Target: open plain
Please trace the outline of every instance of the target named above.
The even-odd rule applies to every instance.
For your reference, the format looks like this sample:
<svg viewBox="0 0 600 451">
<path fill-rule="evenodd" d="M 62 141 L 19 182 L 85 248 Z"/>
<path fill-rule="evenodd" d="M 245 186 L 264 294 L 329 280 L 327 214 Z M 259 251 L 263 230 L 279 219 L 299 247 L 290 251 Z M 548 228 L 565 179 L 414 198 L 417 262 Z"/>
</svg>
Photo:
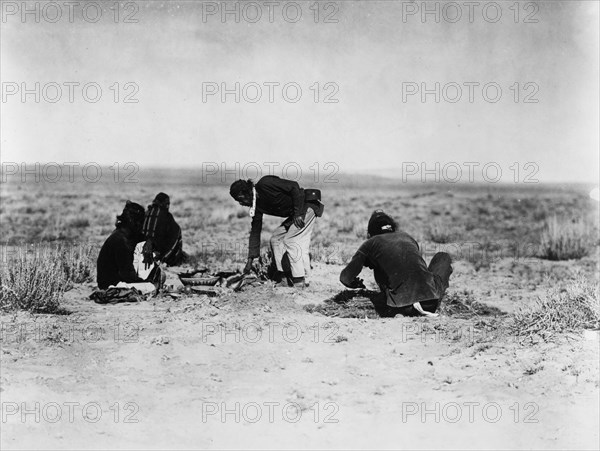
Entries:
<svg viewBox="0 0 600 451">
<path fill-rule="evenodd" d="M 215 297 L 183 292 L 176 297 L 162 293 L 143 302 L 101 306 L 88 299 L 95 286 L 95 257 L 127 198 L 146 206 L 160 190 L 171 195 L 171 211 L 183 230 L 184 250 L 192 256 L 188 265 L 175 271 L 207 268 L 211 271 L 242 269 L 245 260 L 250 219 L 247 212 L 228 196 L 229 180 L 204 185 L 195 171 L 141 171 L 135 183 L 23 183 L 18 179 L 2 184 L 1 226 L 4 272 L 18 249 L 83 249 L 89 276 L 69 286 L 62 299 L 60 315 L 5 310 L 2 314 L 1 359 L 2 447 L 14 449 L 76 449 L 309 448 L 598 449 L 599 396 L 598 335 L 594 328 L 560 332 L 531 328 L 531 333 L 518 332 L 517 312 L 530 308 L 557 292 L 568 292 L 578 285 L 598 286 L 597 202 L 589 198 L 587 185 L 440 184 L 404 183 L 392 179 L 341 175 L 335 184 L 300 182 L 322 189 L 326 211 L 315 227 L 311 248 L 313 271 L 307 289 L 275 288 L 267 280 Z M 441 315 L 437 318 L 378 318 L 367 299 L 377 289 L 369 269 L 363 271 L 368 290 L 346 291 L 338 279 L 341 270 L 366 236 L 366 222 L 374 208 L 386 210 L 419 242 L 426 261 L 440 249 L 453 254 L 454 270 Z M 542 235 L 551 219 L 588 224 L 592 233 L 588 255 L 556 262 L 542 257 Z M 279 224 L 276 218 L 266 218 L 262 236 L 266 252 L 269 232 Z"/>
</svg>

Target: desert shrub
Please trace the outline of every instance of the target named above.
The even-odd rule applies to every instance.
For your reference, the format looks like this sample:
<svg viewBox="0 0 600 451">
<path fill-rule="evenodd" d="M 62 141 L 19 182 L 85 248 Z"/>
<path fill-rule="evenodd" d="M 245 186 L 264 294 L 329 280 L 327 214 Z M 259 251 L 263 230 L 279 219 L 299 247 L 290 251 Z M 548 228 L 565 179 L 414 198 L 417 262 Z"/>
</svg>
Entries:
<svg viewBox="0 0 600 451">
<path fill-rule="evenodd" d="M 0 308 L 4 310 L 25 310 L 37 313 L 56 313 L 61 311 L 60 305 L 64 292 L 72 288 L 74 284 L 92 281 L 95 268 L 96 249 L 89 244 L 62 244 L 54 246 L 40 245 L 14 247 L 14 253 L 7 254 L 0 270 Z"/>
<path fill-rule="evenodd" d="M 502 254 L 500 244 L 495 242 L 485 240 L 480 243 L 465 243 L 464 248 L 464 252 L 461 252 L 461 256 L 467 261 L 471 263 L 476 271 L 483 269 L 489 269 L 492 262 L 498 260 Z"/>
<path fill-rule="evenodd" d="M 428 224 L 426 231 L 426 238 L 431 241 L 437 243 L 443 244 L 451 242 L 454 238 L 455 234 L 453 230 L 449 225 L 447 221 L 435 220 L 431 220 Z"/>
<path fill-rule="evenodd" d="M 345 290 L 338 293 L 332 297 L 319 304 L 308 304 L 303 308 L 310 313 L 318 313 L 330 317 L 353 318 L 369 318 L 374 319 L 379 318 L 371 299 L 382 295 L 378 292 L 362 289 L 360 290 Z"/>
<path fill-rule="evenodd" d="M 209 215 L 204 219 L 205 225 L 209 227 L 213 227 L 225 224 L 229 224 L 236 214 L 232 209 L 225 207 L 220 207 L 222 208 L 217 208 L 211 211 Z"/>
<path fill-rule="evenodd" d="M 97 250 L 89 244 L 82 243 L 73 245 L 64 245 L 57 249 L 59 253 L 60 259 L 65 276 L 68 288 L 77 283 L 85 283 L 93 280 L 93 275 L 96 265 Z"/>
<path fill-rule="evenodd" d="M 548 221 L 542 234 L 541 243 L 541 253 L 540 257 L 550 260 L 558 260 L 579 259 L 587 255 L 592 244 L 592 238 L 591 227 L 583 221 L 560 220 L 555 216 Z"/>
<path fill-rule="evenodd" d="M 4 261 L 0 270 L 0 310 L 25 310 L 35 313 L 57 313 L 60 309 L 60 305 L 66 286 L 66 276 L 61 264 L 60 253 L 55 249 L 51 251 L 46 248 L 38 247 L 29 252 L 27 247 L 16 248 L 15 253 Z"/>
<path fill-rule="evenodd" d="M 343 218 L 341 222 L 341 224 L 337 223 L 332 224 L 337 228 L 337 232 L 340 234 L 346 234 L 353 233 L 355 229 L 355 224 L 353 220 L 347 218 Z"/>
<path fill-rule="evenodd" d="M 74 218 L 76 219 L 72 219 L 69 223 L 69 227 L 74 228 L 85 228 L 90 226 L 90 222 L 89 219 L 85 218 Z"/>
<path fill-rule="evenodd" d="M 512 327 L 515 335 L 522 337 L 540 337 L 545 340 L 549 340 L 557 334 L 563 332 L 578 332 L 584 329 L 598 329 L 600 325 L 600 308 L 599 301 L 600 289 L 597 281 L 590 281 L 579 275 L 578 277 L 561 286 L 554 287 L 549 290 L 545 298 L 540 298 L 531 306 L 520 309 L 514 315 L 514 321 Z"/>
</svg>

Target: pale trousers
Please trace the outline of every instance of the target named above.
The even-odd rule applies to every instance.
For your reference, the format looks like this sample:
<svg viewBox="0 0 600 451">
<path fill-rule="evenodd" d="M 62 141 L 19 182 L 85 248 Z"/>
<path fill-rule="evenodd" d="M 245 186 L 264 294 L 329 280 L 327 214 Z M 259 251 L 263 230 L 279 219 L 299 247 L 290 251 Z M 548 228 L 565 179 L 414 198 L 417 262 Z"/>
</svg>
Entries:
<svg viewBox="0 0 600 451">
<path fill-rule="evenodd" d="M 291 269 L 292 277 L 305 277 L 309 275 L 310 269 L 310 258 L 309 253 L 310 241 L 316 218 L 315 214 L 312 208 L 308 208 L 304 220 L 305 224 L 303 228 L 298 228 L 292 223 L 290 227 L 286 229 L 285 225 L 286 221 L 279 226 L 274 232 L 270 240 L 271 248 L 276 265 L 278 271 L 284 271 L 282 262 L 285 254 L 287 252 L 289 259 Z"/>
</svg>

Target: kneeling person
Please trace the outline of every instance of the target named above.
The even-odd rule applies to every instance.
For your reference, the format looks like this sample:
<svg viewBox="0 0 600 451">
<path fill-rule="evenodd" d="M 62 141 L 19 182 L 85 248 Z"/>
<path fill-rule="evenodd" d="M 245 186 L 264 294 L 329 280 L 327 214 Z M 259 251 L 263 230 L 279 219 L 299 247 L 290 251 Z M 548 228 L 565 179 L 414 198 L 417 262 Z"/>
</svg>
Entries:
<svg viewBox="0 0 600 451">
<path fill-rule="evenodd" d="M 392 317 L 399 313 L 407 316 L 432 315 L 436 311 L 449 284 L 449 278 L 452 272 L 451 259 L 447 253 L 439 252 L 435 254 L 428 267 L 420 254 L 418 244 L 409 234 L 399 230 L 396 222 L 382 211 L 375 211 L 370 218 L 368 226 L 368 240 L 362 244 L 347 267 L 341 272 L 340 281 L 349 288 L 365 288 L 361 280 L 357 278 L 364 266 L 374 269 L 374 277 L 382 292 L 382 298 L 373 302 L 377 311 L 382 316 Z"/>
<path fill-rule="evenodd" d="M 106 240 L 101 248 L 97 261 L 97 282 L 100 289 L 106 289 L 112 285 L 116 285 L 120 282 L 131 283 L 145 282 L 137 273 L 134 267 L 134 251 L 138 242 L 143 241 L 142 227 L 144 220 L 145 210 L 141 205 L 128 201 L 121 215 L 117 216 L 116 228 Z"/>
<path fill-rule="evenodd" d="M 182 236 L 181 229 L 169 211 L 170 203 L 170 199 L 168 195 L 161 192 L 156 196 L 151 205 L 149 205 L 146 213 L 142 231 L 147 241 L 143 247 L 144 261 L 146 266 L 153 265 L 155 256 L 158 262 L 164 263 L 168 266 L 176 266 L 181 264 L 184 260 L 185 255 L 182 248 Z"/>
</svg>

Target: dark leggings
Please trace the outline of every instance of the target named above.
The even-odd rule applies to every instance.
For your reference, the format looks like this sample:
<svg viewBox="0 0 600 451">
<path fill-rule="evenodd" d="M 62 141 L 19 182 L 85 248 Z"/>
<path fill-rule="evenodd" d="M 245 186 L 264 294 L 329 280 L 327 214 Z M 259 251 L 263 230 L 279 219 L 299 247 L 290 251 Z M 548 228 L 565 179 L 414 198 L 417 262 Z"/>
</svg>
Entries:
<svg viewBox="0 0 600 451">
<path fill-rule="evenodd" d="M 420 301 L 423 310 L 434 313 L 437 309 L 445 292 L 449 285 L 449 278 L 453 271 L 451 264 L 452 261 L 450 255 L 444 252 L 438 252 L 433 257 L 427 269 L 434 275 L 435 283 L 441 295 L 439 299 Z M 372 301 L 378 314 L 383 317 L 393 317 L 399 314 L 406 316 L 420 316 L 420 314 L 412 305 L 401 307 L 394 307 L 387 305 L 386 293 L 382 293 Z"/>
</svg>

